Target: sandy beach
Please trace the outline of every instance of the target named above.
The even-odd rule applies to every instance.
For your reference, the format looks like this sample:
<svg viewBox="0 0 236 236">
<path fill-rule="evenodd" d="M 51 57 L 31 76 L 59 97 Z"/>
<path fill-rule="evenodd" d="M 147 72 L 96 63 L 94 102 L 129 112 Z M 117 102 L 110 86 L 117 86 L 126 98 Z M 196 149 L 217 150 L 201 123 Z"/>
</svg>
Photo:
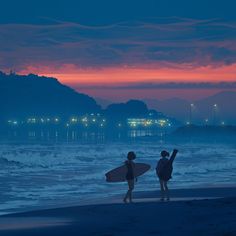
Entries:
<svg viewBox="0 0 236 236">
<path fill-rule="evenodd" d="M 101 200 L 95 203 L 82 206 L 58 207 L 58 208 L 34 211 L 4 215 L 0 217 L 0 236 L 39 235 L 138 235 L 182 235 L 208 235 L 231 236 L 236 235 L 236 187 L 219 188 L 203 188 L 184 190 L 172 190 L 173 199 L 169 202 L 160 202 L 158 197 L 159 192 L 135 193 L 134 199 L 135 203 L 131 204 L 127 204 L 121 203 L 120 196 L 111 200 L 108 204 Z"/>
</svg>

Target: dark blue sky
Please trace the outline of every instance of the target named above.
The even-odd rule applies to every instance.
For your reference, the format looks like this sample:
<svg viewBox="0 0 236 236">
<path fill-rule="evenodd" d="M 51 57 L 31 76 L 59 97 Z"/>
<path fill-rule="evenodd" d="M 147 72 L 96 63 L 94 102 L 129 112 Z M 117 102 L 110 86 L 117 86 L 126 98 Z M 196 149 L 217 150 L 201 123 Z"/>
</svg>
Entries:
<svg viewBox="0 0 236 236">
<path fill-rule="evenodd" d="M 1 2 L 1 10 L 0 23 L 40 23 L 44 22 L 40 17 L 46 17 L 53 18 L 58 20 L 78 22 L 82 24 L 96 25 L 116 23 L 120 21 L 135 20 L 151 17 L 168 17 L 172 16 L 192 18 L 203 19 L 208 19 L 217 18 L 225 21 L 227 20 L 234 21 L 236 17 L 235 11 L 236 7 L 236 1 L 230 0 L 221 1 L 217 0 L 147 0 L 86 0 L 82 1 L 78 0 L 47 0 L 11 0 L 7 1 Z"/>
<path fill-rule="evenodd" d="M 40 1 L 34 0 L 1 1 L 0 30 L 0 70 L 7 71 L 13 70 L 19 73 L 37 73 L 57 77 L 63 82 L 79 89 L 86 87 L 86 92 L 95 96 L 100 96 L 97 90 L 88 89 L 89 86 L 93 87 L 106 85 L 133 88 L 138 86 L 145 88 L 142 84 L 148 84 L 168 82 L 204 82 L 235 81 L 236 67 L 236 1 L 230 0 L 219 1 L 207 0 L 135 0 L 98 0 L 94 1 L 88 0 L 81 1 L 77 0 Z M 143 90 L 143 98 L 151 92 Z M 119 96 L 129 96 L 129 92 Z M 107 92 L 101 91 L 101 96 Z M 152 94 L 156 95 L 156 89 Z"/>
</svg>

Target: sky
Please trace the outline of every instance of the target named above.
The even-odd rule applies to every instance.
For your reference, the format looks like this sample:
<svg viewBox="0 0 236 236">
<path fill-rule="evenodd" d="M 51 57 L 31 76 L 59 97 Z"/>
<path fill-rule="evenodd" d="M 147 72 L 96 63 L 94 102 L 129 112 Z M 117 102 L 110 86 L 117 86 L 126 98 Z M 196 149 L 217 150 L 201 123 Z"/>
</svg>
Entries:
<svg viewBox="0 0 236 236">
<path fill-rule="evenodd" d="M 235 12 L 236 2 L 232 0 L 219 1 L 171 0 L 112 0 L 92 0 L 42 1 L 11 0 L 1 3 L 0 28 L 0 70 L 7 72 L 11 70 L 21 74 L 34 73 L 58 78 L 60 82 L 67 84 L 80 92 L 86 93 L 92 96 L 114 101 L 123 101 L 131 98 L 146 99 L 164 99 L 174 97 L 179 97 L 191 100 L 202 98 L 223 90 L 235 90 L 236 58 L 236 16 Z"/>
</svg>

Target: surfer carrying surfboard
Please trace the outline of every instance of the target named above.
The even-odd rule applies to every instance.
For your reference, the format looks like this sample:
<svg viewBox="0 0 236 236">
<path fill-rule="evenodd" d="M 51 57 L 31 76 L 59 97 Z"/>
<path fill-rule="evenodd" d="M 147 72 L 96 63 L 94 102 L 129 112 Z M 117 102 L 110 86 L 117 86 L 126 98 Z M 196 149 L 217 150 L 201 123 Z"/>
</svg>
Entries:
<svg viewBox="0 0 236 236">
<path fill-rule="evenodd" d="M 164 200 L 166 196 L 166 200 L 169 201 L 169 190 L 167 184 L 167 183 L 171 177 L 173 169 L 173 162 L 175 158 L 178 151 L 179 150 L 174 149 L 170 158 L 171 159 L 166 158 L 170 156 L 169 152 L 168 152 L 164 150 L 161 153 L 161 159 L 158 161 L 156 169 L 156 173 L 159 179 L 161 191 L 161 201 L 165 201 Z"/>
<path fill-rule="evenodd" d="M 149 164 L 142 163 L 138 163 L 134 162 L 135 157 L 136 159 L 136 154 L 133 152 L 129 152 L 127 155 L 127 159 L 124 163 L 123 165 L 109 171 L 105 174 L 106 178 L 106 181 L 111 183 L 122 182 L 127 182 L 128 184 L 128 190 L 123 200 L 126 204 L 128 201 L 132 202 L 132 192 L 134 188 L 135 180 L 140 176 L 147 172 L 151 167 Z"/>
<path fill-rule="evenodd" d="M 133 160 L 136 158 L 136 154 L 133 152 L 129 152 L 127 156 L 127 160 L 125 161 L 125 165 L 127 168 L 126 179 L 128 184 L 128 188 L 129 188 L 123 200 L 126 204 L 128 198 L 131 204 L 132 201 L 132 192 L 134 188 L 135 178 L 134 172 L 135 164 Z"/>
</svg>

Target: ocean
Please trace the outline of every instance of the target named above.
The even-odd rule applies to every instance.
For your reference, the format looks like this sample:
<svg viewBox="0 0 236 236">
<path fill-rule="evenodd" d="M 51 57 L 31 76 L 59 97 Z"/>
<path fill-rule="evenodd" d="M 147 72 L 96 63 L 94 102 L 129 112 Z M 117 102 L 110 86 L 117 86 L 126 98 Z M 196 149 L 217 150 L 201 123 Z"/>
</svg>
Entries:
<svg viewBox="0 0 236 236">
<path fill-rule="evenodd" d="M 187 143 L 165 143 L 152 139 L 147 141 L 139 140 L 122 142 L 84 143 L 75 142 L 71 143 L 44 143 L 40 144 L 24 143 L 4 143 L 0 144 L 0 214 L 52 207 L 58 207 L 63 205 L 78 204 L 82 204 L 88 201 L 92 202 L 98 199 L 108 198 L 120 194 L 125 193 L 127 189 L 127 183 L 107 183 L 105 180 L 105 173 L 110 170 L 123 164 L 129 151 L 134 151 L 137 155 L 136 162 L 141 162 L 151 164 L 151 170 L 144 175 L 139 177 L 135 187 L 135 191 L 148 191 L 159 190 L 159 185 L 155 171 L 156 164 L 160 157 L 160 153 L 163 149 L 170 151 L 176 147 L 179 151 L 174 164 L 174 169 L 173 176 L 169 184 L 170 188 L 190 188 L 203 187 L 226 186 L 235 184 L 236 180 L 236 144 L 206 143 L 195 143 L 191 142 Z"/>
</svg>

